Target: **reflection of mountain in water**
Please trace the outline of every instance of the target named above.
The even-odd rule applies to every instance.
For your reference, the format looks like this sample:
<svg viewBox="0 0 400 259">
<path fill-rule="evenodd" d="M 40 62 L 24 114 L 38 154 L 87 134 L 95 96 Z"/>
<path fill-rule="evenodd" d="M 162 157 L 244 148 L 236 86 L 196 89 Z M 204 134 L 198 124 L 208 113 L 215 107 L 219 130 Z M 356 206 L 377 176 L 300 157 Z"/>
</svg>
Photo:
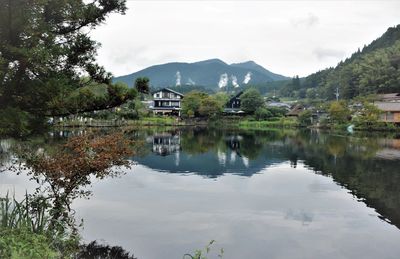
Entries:
<svg viewBox="0 0 400 259">
<path fill-rule="evenodd" d="M 366 137 L 362 135 L 353 137 L 296 131 L 289 134 L 280 132 L 252 134 L 248 132 L 228 132 L 206 131 L 204 132 L 183 132 L 171 134 L 166 139 L 164 134 L 162 138 L 149 138 L 147 149 L 154 152 L 146 156 L 134 158 L 137 162 L 155 170 L 171 173 L 193 173 L 209 177 L 217 177 L 226 173 L 250 176 L 259 172 L 263 169 L 277 163 L 288 161 L 295 167 L 299 159 L 316 173 L 332 177 L 335 182 L 349 190 L 354 195 L 376 210 L 386 220 L 400 227 L 400 181 L 399 158 L 400 143 L 399 139 L 376 137 Z M 309 222 L 310 216 L 306 215 L 289 213 L 288 217 L 304 217 L 303 222 Z"/>
<path fill-rule="evenodd" d="M 257 151 L 258 156 L 250 158 L 246 156 L 246 152 L 242 152 L 246 147 L 242 144 L 244 137 L 240 135 L 234 135 L 222 136 L 222 145 L 217 145 L 216 147 L 207 149 L 203 152 L 194 153 L 186 152 L 181 146 L 180 133 L 158 133 L 146 139 L 147 144 L 147 148 L 152 150 L 152 153 L 144 157 L 136 157 L 134 160 L 141 164 L 158 171 L 162 171 L 172 173 L 193 173 L 210 177 L 216 177 L 226 173 L 250 176 L 271 165 L 282 162 L 286 160 L 283 155 L 278 146 L 266 146 Z"/>
</svg>

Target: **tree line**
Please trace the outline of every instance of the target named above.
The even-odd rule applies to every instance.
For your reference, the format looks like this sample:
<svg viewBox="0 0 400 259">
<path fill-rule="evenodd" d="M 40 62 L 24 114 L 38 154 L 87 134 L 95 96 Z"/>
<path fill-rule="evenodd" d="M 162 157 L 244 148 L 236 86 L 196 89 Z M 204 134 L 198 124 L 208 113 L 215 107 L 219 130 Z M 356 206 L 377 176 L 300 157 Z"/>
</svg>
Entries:
<svg viewBox="0 0 400 259">
<path fill-rule="evenodd" d="M 338 89 L 341 99 L 351 99 L 357 96 L 365 96 L 371 94 L 396 92 L 400 92 L 400 25 L 391 28 L 379 38 L 355 53 L 349 58 L 341 62 L 334 68 L 329 68 L 319 71 L 301 79 L 297 76 L 283 86 L 280 91 L 281 95 L 290 97 L 301 98 L 318 98 L 327 100 L 331 100 L 336 98 L 335 94 Z"/>
</svg>

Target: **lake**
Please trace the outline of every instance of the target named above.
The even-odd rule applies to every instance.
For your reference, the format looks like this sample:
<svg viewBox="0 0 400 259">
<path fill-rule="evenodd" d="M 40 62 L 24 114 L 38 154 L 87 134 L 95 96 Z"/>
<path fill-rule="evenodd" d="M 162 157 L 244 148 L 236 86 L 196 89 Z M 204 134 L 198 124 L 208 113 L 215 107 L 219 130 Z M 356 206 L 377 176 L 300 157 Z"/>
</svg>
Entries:
<svg viewBox="0 0 400 259">
<path fill-rule="evenodd" d="M 130 158 L 136 164 L 117 176 L 93 180 L 90 188 L 91 196 L 86 199 L 77 199 L 72 204 L 76 219 L 83 219 L 82 238 L 87 242 L 95 240 L 108 244 L 121 246 L 140 259 L 182 258 L 183 254 L 204 248 L 210 240 L 215 240 L 210 257 L 215 259 L 220 247 L 224 249 L 224 258 L 376 258 L 400 258 L 400 135 L 358 133 L 351 135 L 343 133 L 337 134 L 314 131 L 279 130 L 259 131 L 224 130 L 199 128 L 159 129 L 148 128 L 129 133 L 143 143 L 135 156 Z M 0 197 L 10 190 L 21 198 L 26 190 L 31 193 L 38 184 L 23 173 L 3 172 L 0 176 Z M 68 136 L 83 133 L 78 131 L 52 132 L 45 137 L 32 139 L 28 141 L 34 149 L 51 146 Z M 19 144 L 16 140 L 4 139 L 1 143 L 1 161 L 6 162 L 13 158 L 12 146 Z"/>
</svg>

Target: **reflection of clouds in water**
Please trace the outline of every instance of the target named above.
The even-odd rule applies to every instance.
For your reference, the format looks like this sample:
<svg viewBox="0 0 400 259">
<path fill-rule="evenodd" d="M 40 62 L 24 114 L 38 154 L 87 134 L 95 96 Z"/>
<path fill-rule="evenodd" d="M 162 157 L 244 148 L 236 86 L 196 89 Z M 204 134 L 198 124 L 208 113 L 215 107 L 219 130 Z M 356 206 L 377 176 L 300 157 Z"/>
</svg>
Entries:
<svg viewBox="0 0 400 259">
<path fill-rule="evenodd" d="M 218 149 L 217 153 L 219 164 L 223 165 L 227 164 L 226 163 L 227 156 L 226 153 L 219 150 Z"/>
<path fill-rule="evenodd" d="M 243 156 L 242 155 L 242 159 L 243 163 L 247 169 L 249 166 L 249 159 L 247 157 Z"/>
<path fill-rule="evenodd" d="M 341 189 L 341 187 L 337 185 L 333 185 L 329 182 L 323 182 L 318 179 L 319 180 L 315 180 L 308 185 L 308 189 L 312 192 L 314 193 L 321 192 L 336 191 L 340 189 Z"/>
<path fill-rule="evenodd" d="M 232 151 L 230 155 L 230 162 L 231 164 L 235 162 L 236 160 L 236 152 L 234 151 Z"/>
<path fill-rule="evenodd" d="M 285 219 L 289 220 L 293 220 L 302 222 L 302 225 L 308 226 L 313 220 L 314 214 L 309 212 L 306 212 L 302 210 L 296 210 L 290 209 L 286 212 Z"/>
<path fill-rule="evenodd" d="M 180 162 L 180 153 L 178 150 L 175 154 L 175 165 L 178 166 L 179 166 Z"/>
</svg>

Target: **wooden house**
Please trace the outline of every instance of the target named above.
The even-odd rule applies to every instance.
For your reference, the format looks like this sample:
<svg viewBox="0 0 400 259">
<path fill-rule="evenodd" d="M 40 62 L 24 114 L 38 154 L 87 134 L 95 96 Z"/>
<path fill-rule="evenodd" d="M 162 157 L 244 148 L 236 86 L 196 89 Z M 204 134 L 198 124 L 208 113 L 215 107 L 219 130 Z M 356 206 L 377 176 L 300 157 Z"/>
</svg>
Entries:
<svg viewBox="0 0 400 259">
<path fill-rule="evenodd" d="M 153 105 L 152 109 L 154 113 L 155 114 L 180 116 L 181 115 L 180 110 L 181 112 L 181 102 L 184 96 L 184 95 L 168 88 L 164 88 L 155 91 L 152 93 L 153 97 Z"/>
<path fill-rule="evenodd" d="M 380 120 L 385 122 L 389 122 L 400 123 L 400 102 L 376 102 L 374 103 L 382 112 L 382 114 L 380 116 Z"/>
</svg>

